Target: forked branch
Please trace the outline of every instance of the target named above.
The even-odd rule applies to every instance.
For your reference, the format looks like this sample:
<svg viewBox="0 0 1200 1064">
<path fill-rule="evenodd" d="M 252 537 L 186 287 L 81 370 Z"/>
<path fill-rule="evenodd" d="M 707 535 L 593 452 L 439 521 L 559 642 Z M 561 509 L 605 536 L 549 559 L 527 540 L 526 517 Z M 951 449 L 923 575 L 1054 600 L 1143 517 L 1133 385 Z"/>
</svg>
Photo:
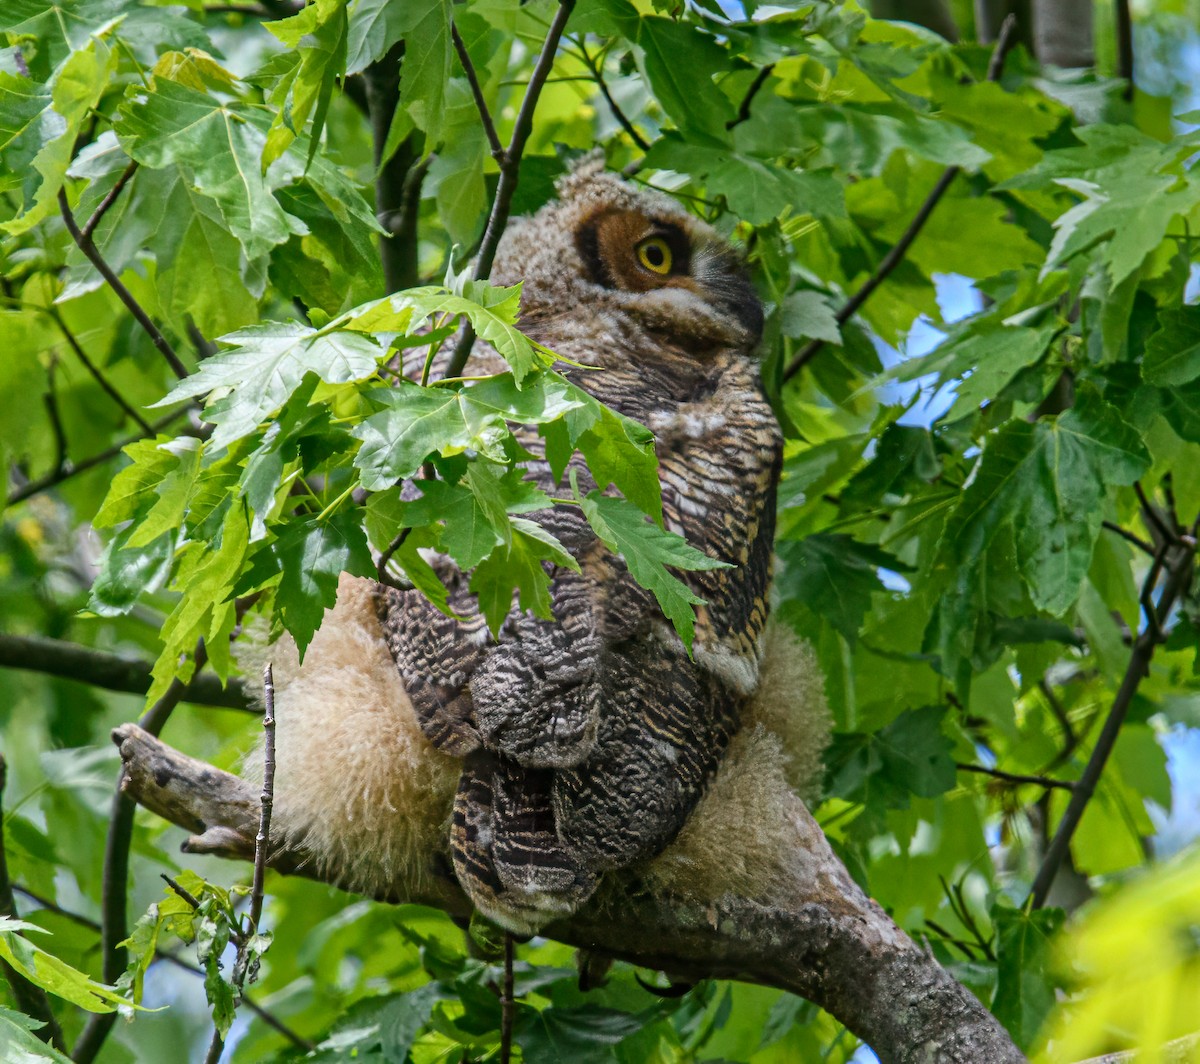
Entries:
<svg viewBox="0 0 1200 1064">
<path fill-rule="evenodd" d="M 573 917 L 548 926 L 543 933 L 561 941 L 648 968 L 669 971 L 674 979 L 731 978 L 792 990 L 828 1010 L 891 1064 L 1015 1064 L 1025 1059 L 985 1007 L 903 932 L 852 880 L 801 801 L 795 799 L 773 813 L 792 868 L 787 881 L 761 885 L 770 902 L 728 893 L 701 901 L 684 901 L 620 878 Z M 192 834 L 184 850 L 250 861 L 258 822 L 258 797 L 251 783 L 179 753 L 132 724 L 113 732 L 124 762 L 124 793 Z M 452 878 L 430 874 L 421 890 L 380 896 L 380 901 L 429 904 L 461 917 L 470 914 L 470 903 Z M 279 871 L 318 878 L 318 868 L 305 852 L 275 843 L 267 854 L 267 864 Z M 331 869 L 324 878 L 335 882 L 339 871 Z"/>
</svg>

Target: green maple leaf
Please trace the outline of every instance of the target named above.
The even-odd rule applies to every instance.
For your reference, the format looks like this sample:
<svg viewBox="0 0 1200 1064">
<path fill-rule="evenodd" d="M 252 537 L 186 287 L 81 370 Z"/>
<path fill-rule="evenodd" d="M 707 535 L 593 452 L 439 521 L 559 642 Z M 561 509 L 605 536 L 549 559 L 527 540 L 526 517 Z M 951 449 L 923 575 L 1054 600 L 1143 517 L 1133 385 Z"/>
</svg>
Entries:
<svg viewBox="0 0 1200 1064">
<path fill-rule="evenodd" d="M 690 653 L 694 632 L 694 606 L 703 604 L 704 600 L 697 596 L 680 580 L 668 571 L 668 567 L 690 570 L 708 570 L 732 567 L 728 563 L 712 558 L 688 544 L 685 539 L 650 522 L 643 511 L 629 501 L 593 491 L 579 500 L 590 525 L 607 547 L 623 557 L 630 573 L 639 584 L 653 593 L 664 615 L 674 626 Z"/>
<path fill-rule="evenodd" d="M 222 337 L 223 342 L 236 345 L 233 349 L 204 360 L 198 372 L 178 384 L 157 406 L 164 405 L 226 389 L 225 395 L 209 402 L 205 417 L 217 426 L 209 445 L 214 451 L 252 432 L 266 417 L 280 408 L 300 385 L 305 373 L 313 373 L 326 383 L 346 383 L 371 377 L 383 352 L 372 340 L 358 333 L 329 331 L 322 332 L 297 323 L 262 323 Z"/>
</svg>

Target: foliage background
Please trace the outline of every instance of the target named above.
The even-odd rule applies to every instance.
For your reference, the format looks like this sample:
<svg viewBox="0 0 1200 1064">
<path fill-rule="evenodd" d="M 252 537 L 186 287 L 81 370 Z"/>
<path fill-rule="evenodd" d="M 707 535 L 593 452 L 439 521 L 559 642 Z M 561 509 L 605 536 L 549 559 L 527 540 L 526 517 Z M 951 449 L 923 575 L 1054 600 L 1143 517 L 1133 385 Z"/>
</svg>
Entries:
<svg viewBox="0 0 1200 1064">
<path fill-rule="evenodd" d="M 818 818 L 857 879 L 992 1007 L 1023 1047 L 1057 1060 L 1187 1033 L 1194 1021 L 1195 861 L 1154 870 L 1146 799 L 1172 807 L 1161 735 L 1198 722 L 1196 603 L 1167 603 L 1150 555 L 1200 515 L 1200 326 L 1195 269 L 1200 193 L 1185 73 L 1198 13 L 1185 3 L 1136 8 L 1136 87 L 1119 80 L 1110 11 L 1097 7 L 1095 68 L 1045 68 L 1020 46 L 993 85 L 966 4 L 951 5 L 965 39 L 954 46 L 922 27 L 870 19 L 854 5 L 582 0 L 539 101 L 513 210 L 534 210 L 572 157 L 601 144 L 610 165 L 672 192 L 742 244 L 769 309 L 763 376 L 790 439 L 780 505 L 778 613 L 817 647 L 838 732 Z M 537 353 L 508 331 L 514 304 L 452 276 L 479 239 L 498 175 L 450 32 L 453 18 L 506 144 L 555 3 L 319 1 L 302 10 L 107 0 L 8 0 L 0 14 L 0 455 L 12 478 L 0 529 L 2 629 L 156 661 L 149 701 L 164 693 L 201 636 L 218 675 L 237 673 L 227 649 L 238 595 L 265 589 L 253 608 L 303 638 L 317 624 L 341 568 L 364 570 L 405 520 L 413 530 L 397 560 L 418 581 L 416 546 L 437 541 L 492 578 L 491 602 L 507 607 L 506 573 L 535 601 L 541 551 L 518 516 L 529 508 L 497 418 L 417 439 L 410 464 L 366 458 L 373 423 L 395 433 L 416 407 L 374 396 L 377 333 L 407 336 L 435 295 L 378 305 L 356 332 L 350 309 L 445 276 L 532 383 L 509 415 L 533 419 L 527 395 L 555 388 Z M 455 1061 L 496 1052 L 495 968 L 469 955 L 460 931 L 437 913 L 357 902 L 312 883 L 272 878 L 266 924 L 276 935 L 251 996 L 330 1060 Z M 97 937 L 116 759 L 106 734 L 141 704 L 90 684 L 0 670 L 8 866 L 21 914 L 53 934 L 31 938 L 93 978 L 105 974 Z M 857 1043 L 828 1016 L 779 991 L 718 982 L 660 1001 L 620 965 L 606 988 L 580 993 L 566 948 L 540 941 L 521 950 L 518 1042 L 527 1060 L 847 1060 Z M 1094 894 L 1115 896 L 1066 925 L 1061 908 L 1025 906 L 1049 840 L 1109 714 L 1138 636 L 1158 611 L 1165 629 L 1048 900 L 1073 911 Z M 147 1004 L 170 1006 L 117 1024 L 98 1060 L 158 1060 L 208 1042 L 201 981 L 144 951 Z M 176 382 L 169 363 L 70 238 L 58 206 L 60 188 L 81 224 L 121 182 L 94 235 L 99 250 L 198 381 L 175 391 L 163 446 L 127 442 Z M 233 768 L 257 729 L 245 715 L 189 704 L 170 717 L 172 745 Z M 164 899 L 159 873 L 179 874 L 177 830 L 137 817 L 127 901 L 133 918 Z M 636 431 L 595 413 L 570 436 L 601 467 L 606 443 L 625 458 L 624 496 L 651 514 L 656 504 Z M 431 451 L 452 501 L 480 527 L 397 509 L 395 493 L 354 494 L 413 473 Z M 961 167 L 900 264 L 848 322 L 836 312 L 872 276 L 949 165 Z M 284 1034 L 241 1010 L 230 1058 L 254 1062 L 297 1052 Z M 379 250 L 378 220 L 415 241 L 415 260 Z M 218 428 L 207 440 L 186 397 L 232 385 L 202 416 Z M 232 885 L 241 869 L 188 860 L 212 885 Z M 212 360 L 215 339 L 238 331 L 241 362 Z M 7 997 L 0 1036 L 24 1041 Z M 69 1042 L 85 1016 L 56 1008 Z M 312 503 L 290 492 L 306 475 L 319 485 Z M 191 962 L 196 954 L 164 934 L 159 944 Z M 671 585 L 641 524 L 656 580 Z M 290 377 L 272 384 L 281 346 Z"/>
</svg>

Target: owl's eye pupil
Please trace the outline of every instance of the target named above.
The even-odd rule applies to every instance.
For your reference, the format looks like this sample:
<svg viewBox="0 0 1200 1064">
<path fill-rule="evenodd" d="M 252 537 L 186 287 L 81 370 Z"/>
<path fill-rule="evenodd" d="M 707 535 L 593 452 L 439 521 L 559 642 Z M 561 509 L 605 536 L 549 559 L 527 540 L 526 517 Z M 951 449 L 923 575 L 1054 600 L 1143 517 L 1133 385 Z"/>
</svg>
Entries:
<svg viewBox="0 0 1200 1064">
<path fill-rule="evenodd" d="M 671 249 L 665 240 L 660 237 L 651 237 L 638 244 L 636 250 L 639 261 L 643 267 L 657 274 L 665 276 L 671 272 L 673 261 L 673 255 Z"/>
</svg>

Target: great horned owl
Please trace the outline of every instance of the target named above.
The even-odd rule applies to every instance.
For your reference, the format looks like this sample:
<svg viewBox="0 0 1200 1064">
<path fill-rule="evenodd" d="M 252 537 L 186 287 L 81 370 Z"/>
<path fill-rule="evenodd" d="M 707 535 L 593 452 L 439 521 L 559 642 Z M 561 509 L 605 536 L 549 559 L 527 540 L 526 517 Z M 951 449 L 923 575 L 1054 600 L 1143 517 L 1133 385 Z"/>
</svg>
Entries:
<svg viewBox="0 0 1200 1064">
<path fill-rule="evenodd" d="M 601 875 L 656 855 L 676 837 L 715 771 L 759 684 L 782 442 L 774 415 L 763 397 L 753 356 L 762 329 L 762 307 L 735 254 L 715 232 L 660 193 L 639 190 L 590 161 L 560 180 L 557 200 L 509 226 L 492 271 L 496 283 L 522 282 L 521 328 L 564 358 L 595 369 L 565 369 L 577 385 L 655 432 L 666 527 L 732 568 L 681 574 L 701 599 L 691 657 L 651 596 L 631 579 L 622 558 L 605 548 L 576 507 L 558 506 L 532 516 L 573 552 L 581 571 L 552 571 L 552 621 L 515 609 L 493 639 L 468 591 L 469 577 L 444 558 L 438 564 L 457 618 L 438 613 L 417 593 L 345 583 L 345 616 L 358 618 L 327 639 L 372 640 L 361 610 L 369 594 L 402 688 L 362 697 L 408 701 L 424 734 L 441 753 L 420 761 L 425 790 L 394 778 L 417 762 L 405 706 L 381 706 L 371 734 L 346 736 L 360 760 L 337 780 L 325 765 L 338 738 L 329 712 L 297 721 L 281 710 L 277 794 L 282 830 L 326 862 L 344 867 L 349 886 L 377 890 L 389 874 L 413 876 L 412 863 L 430 842 L 415 829 L 371 831 L 370 823 L 387 821 L 369 806 L 445 802 L 446 780 L 458 771 L 449 845 L 458 879 L 481 913 L 522 934 L 572 911 L 593 892 Z M 533 433 L 521 441 L 534 455 L 526 474 L 551 494 L 560 494 Z M 473 365 L 499 370 L 497 356 L 480 344 Z M 572 464 L 583 492 L 596 486 L 578 455 Z M 315 643 L 312 651 L 348 659 L 351 647 L 325 652 Z M 319 809 L 303 789 L 327 802 Z"/>
</svg>

